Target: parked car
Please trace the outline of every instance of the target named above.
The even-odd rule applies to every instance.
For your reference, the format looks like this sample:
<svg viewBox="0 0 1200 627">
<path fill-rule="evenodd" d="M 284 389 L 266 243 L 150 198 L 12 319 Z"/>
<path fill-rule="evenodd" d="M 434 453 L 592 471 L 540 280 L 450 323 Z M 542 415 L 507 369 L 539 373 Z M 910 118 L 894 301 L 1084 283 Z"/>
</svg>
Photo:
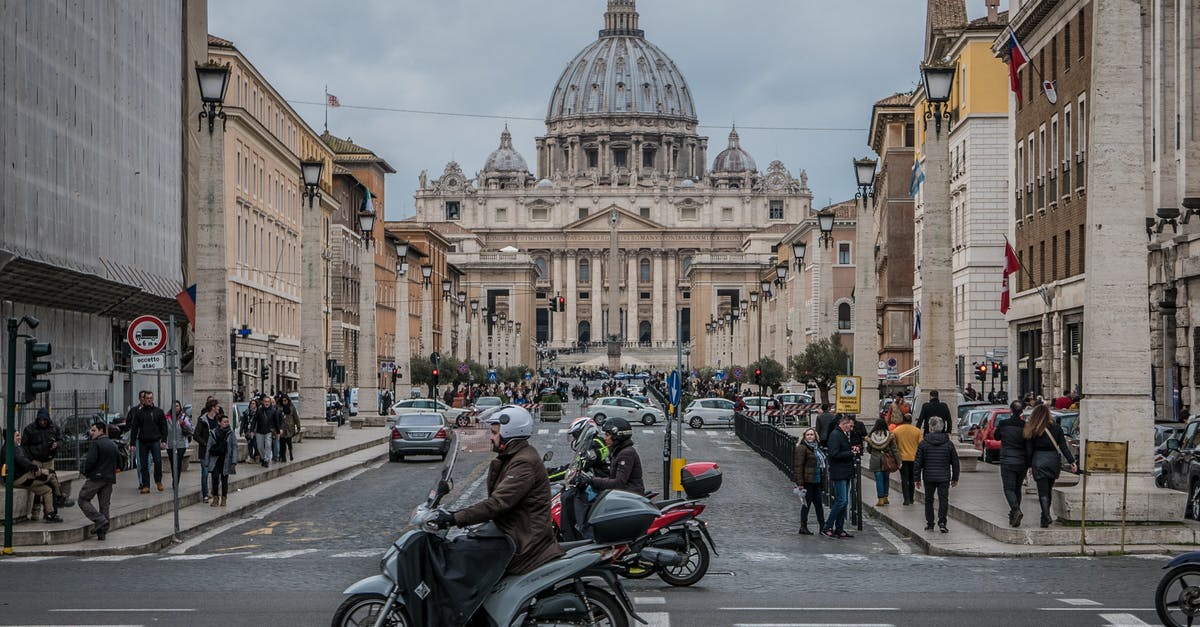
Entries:
<svg viewBox="0 0 1200 627">
<path fill-rule="evenodd" d="M 501 397 L 495 396 L 482 396 L 476 398 L 470 410 L 470 418 L 477 422 L 480 421 L 497 408 L 502 406 L 505 402 Z"/>
<path fill-rule="evenodd" d="M 778 409 L 782 406 L 769 397 L 759 396 L 746 396 L 741 399 L 745 403 L 746 407 L 743 413 L 749 417 L 760 419 L 764 416 L 765 412 Z"/>
<path fill-rule="evenodd" d="M 980 406 L 969 407 L 966 411 L 959 411 L 960 416 L 957 427 L 958 434 L 960 442 L 974 442 L 974 437 L 975 433 L 981 426 L 984 419 L 989 416 L 994 409 L 1004 409 L 1003 405 L 984 405 Z"/>
<path fill-rule="evenodd" d="M 684 411 L 683 419 L 691 428 L 700 429 L 707 425 L 715 425 L 730 426 L 734 425 L 735 406 L 733 402 L 723 398 L 703 398 L 692 401 Z"/>
<path fill-rule="evenodd" d="M 805 393 L 782 393 L 776 395 L 775 398 L 778 402 L 784 405 L 803 404 L 811 404 L 815 402 L 813 396 Z"/>
<path fill-rule="evenodd" d="M 397 416 L 405 413 L 420 412 L 438 412 L 449 421 L 456 424 L 459 417 L 467 416 L 470 410 L 463 408 L 455 408 L 447 405 L 443 402 L 435 399 L 418 398 L 401 400 L 393 404 L 389 411 L 390 415 Z"/>
<path fill-rule="evenodd" d="M 995 439 L 995 429 L 998 422 L 1007 418 L 1011 415 L 1011 410 L 1007 407 L 1000 407 L 986 411 L 985 415 L 980 418 L 980 427 L 975 430 L 973 437 L 974 447 L 982 452 L 983 461 L 989 463 L 999 463 L 1000 442 Z"/>
<path fill-rule="evenodd" d="M 644 380 L 649 378 L 649 373 L 647 372 L 630 373 L 622 372 L 618 372 L 613 378 L 618 381 L 623 381 L 637 379 Z"/>
<path fill-rule="evenodd" d="M 1162 462 L 1162 475 L 1161 482 L 1165 487 L 1186 492 L 1187 498 L 1184 514 L 1185 518 L 1200 519 L 1200 418 L 1193 418 L 1187 422 L 1182 434 L 1168 439 L 1166 443 L 1167 451 Z"/>
<path fill-rule="evenodd" d="M 662 410 L 626 397 L 602 397 L 595 400 L 587 409 L 587 415 L 600 422 L 610 417 L 621 417 L 631 422 L 640 422 L 644 425 L 652 425 L 661 420 L 665 420 L 665 416 Z"/>
<path fill-rule="evenodd" d="M 429 411 L 417 411 L 411 413 L 407 411 L 398 414 L 392 427 L 389 445 L 389 460 L 393 462 L 404 461 L 406 456 L 415 454 L 440 456 L 443 461 L 454 446 L 454 432 L 448 428 L 447 420 L 442 414 Z"/>
</svg>

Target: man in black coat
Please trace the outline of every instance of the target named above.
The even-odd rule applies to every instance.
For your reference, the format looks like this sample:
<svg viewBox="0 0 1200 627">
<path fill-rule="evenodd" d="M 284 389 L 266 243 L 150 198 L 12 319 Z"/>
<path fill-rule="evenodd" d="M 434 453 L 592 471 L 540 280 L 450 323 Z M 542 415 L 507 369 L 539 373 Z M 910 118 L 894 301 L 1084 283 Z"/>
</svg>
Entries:
<svg viewBox="0 0 1200 627">
<path fill-rule="evenodd" d="M 86 480 L 79 493 L 79 507 L 86 517 L 94 523 L 92 531 L 100 541 L 105 540 L 109 525 L 109 510 L 112 491 L 115 483 L 118 463 L 117 445 L 108 437 L 106 424 L 97 422 L 90 427 L 89 434 L 91 441 L 85 458 L 80 469 L 80 473 Z M 91 498 L 97 498 L 99 507 L 92 506 Z"/>
<path fill-rule="evenodd" d="M 1009 524 L 1013 527 L 1019 527 L 1023 516 L 1021 509 L 1021 499 L 1023 488 L 1023 482 L 1029 467 L 1029 462 L 1024 434 L 1025 421 L 1021 418 L 1024 407 L 1022 401 L 1014 401 L 1010 406 L 1010 414 L 996 425 L 993 438 L 1000 442 L 999 460 L 1003 491 L 1010 509 Z"/>
<path fill-rule="evenodd" d="M 62 438 L 61 431 L 50 417 L 48 409 L 44 407 L 38 409 L 34 422 L 26 426 L 21 435 L 21 445 L 29 459 L 48 473 L 47 484 L 52 488 L 55 509 L 75 505 L 62 492 L 58 478 L 54 470 L 54 460 L 57 455 Z"/>
<path fill-rule="evenodd" d="M 262 467 L 266 468 L 274 458 L 273 438 L 282 428 L 282 415 L 274 404 L 274 398 L 267 396 L 262 399 L 261 404 L 255 415 L 253 427 Z"/>
<path fill-rule="evenodd" d="M 14 487 L 28 490 L 34 494 L 35 502 L 41 502 L 45 511 L 44 522 L 49 523 L 63 522 L 54 504 L 53 493 L 48 483 L 50 473 L 37 465 L 33 460 L 29 458 L 22 444 L 22 436 L 18 433 L 14 442 L 14 462 L 15 472 Z"/>
<path fill-rule="evenodd" d="M 921 488 L 922 481 L 926 482 L 925 499 L 926 530 L 932 530 L 934 525 L 933 508 L 934 495 L 938 496 L 938 526 L 942 533 L 948 532 L 947 524 L 949 488 L 957 485 L 960 469 L 959 461 L 956 449 L 944 431 L 944 424 L 941 418 L 935 416 L 929 420 L 930 433 L 924 437 L 918 446 L 914 466 L 916 488 Z"/>
<path fill-rule="evenodd" d="M 148 495 L 150 478 L 149 467 L 153 464 L 154 481 L 159 492 L 163 491 L 162 476 L 162 452 L 166 447 L 166 441 L 168 430 L 164 412 L 154 405 L 154 393 L 144 389 L 140 394 L 141 405 L 132 412 L 132 420 L 130 424 L 130 437 L 131 447 L 136 446 L 139 484 L 139 492 Z"/>
<path fill-rule="evenodd" d="M 843 529 L 848 507 L 850 482 L 856 471 L 856 462 L 860 449 L 851 445 L 850 437 L 856 421 L 850 416 L 842 416 L 837 428 L 829 434 L 828 451 L 826 455 L 833 499 L 833 504 L 826 520 L 826 526 L 821 533 L 830 538 L 849 538 L 854 537 Z"/>
<path fill-rule="evenodd" d="M 923 405 L 917 421 L 917 426 L 922 429 L 924 434 L 929 434 L 932 429 L 929 422 L 931 418 L 938 417 L 942 419 L 943 428 L 941 432 L 950 433 L 951 422 L 949 407 L 939 399 L 939 392 L 932 389 L 929 393 L 930 400 Z"/>
<path fill-rule="evenodd" d="M 829 411 L 830 407 L 829 403 L 822 403 L 820 406 L 821 411 L 816 420 L 815 427 L 819 440 L 823 446 L 828 446 L 828 441 L 831 431 L 835 429 L 836 415 Z"/>
</svg>

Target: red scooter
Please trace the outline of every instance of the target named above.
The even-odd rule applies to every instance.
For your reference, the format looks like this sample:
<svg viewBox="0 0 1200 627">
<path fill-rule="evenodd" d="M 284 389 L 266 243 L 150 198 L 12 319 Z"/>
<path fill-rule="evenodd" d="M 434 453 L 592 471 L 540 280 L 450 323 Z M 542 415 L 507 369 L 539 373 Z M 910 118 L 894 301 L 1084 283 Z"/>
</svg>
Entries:
<svg viewBox="0 0 1200 627">
<path fill-rule="evenodd" d="M 699 518 L 706 505 L 699 500 L 718 490 L 723 479 L 718 464 L 707 462 L 696 462 L 683 467 L 681 479 L 687 498 L 655 502 L 661 513 L 651 524 L 646 533 L 630 544 L 619 547 L 612 560 L 621 575 L 629 578 L 640 579 L 656 574 L 666 583 L 676 586 L 690 586 L 701 580 L 709 568 L 710 553 L 717 554 L 713 540 L 707 529 L 707 523 Z M 683 557 L 676 564 L 668 564 L 642 559 L 641 552 L 646 548 L 676 551 Z M 552 517 L 557 530 L 560 525 L 562 507 L 560 490 L 553 494 L 551 508 Z"/>
</svg>

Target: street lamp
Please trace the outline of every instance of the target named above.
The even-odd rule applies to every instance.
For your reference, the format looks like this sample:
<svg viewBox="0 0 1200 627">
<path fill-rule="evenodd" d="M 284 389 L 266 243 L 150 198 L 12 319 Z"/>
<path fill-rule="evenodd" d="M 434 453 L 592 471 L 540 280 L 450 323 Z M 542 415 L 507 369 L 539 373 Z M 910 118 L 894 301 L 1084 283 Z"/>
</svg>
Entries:
<svg viewBox="0 0 1200 627">
<path fill-rule="evenodd" d="M 358 215 L 360 228 L 362 232 L 365 246 L 369 248 L 373 238 L 372 235 L 376 217 L 375 213 L 368 204 Z"/>
<path fill-rule="evenodd" d="M 798 270 L 802 268 L 807 246 L 807 242 L 797 242 L 792 245 L 793 258 L 796 260 L 796 265 Z"/>
<path fill-rule="evenodd" d="M 877 160 L 867 157 L 853 160 L 857 185 L 861 196 L 866 196 L 870 194 L 874 182 Z"/>
<path fill-rule="evenodd" d="M 210 135 L 214 132 L 216 118 L 221 118 L 224 131 L 226 120 L 226 115 L 223 111 L 223 104 L 228 86 L 228 80 L 230 73 L 230 64 L 222 64 L 211 60 L 205 63 L 196 63 L 195 67 L 201 95 L 202 106 L 198 118 L 198 132 L 202 126 L 203 120 L 207 119 Z"/>
<path fill-rule="evenodd" d="M 479 305 L 479 299 L 472 299 L 470 302 L 470 307 L 473 317 L 478 315 Z"/>
<path fill-rule="evenodd" d="M 449 279 L 444 279 L 441 284 L 443 293 L 444 300 L 448 300 L 451 296 L 450 293 L 452 289 L 453 285 L 452 281 Z"/>
<path fill-rule="evenodd" d="M 759 296 L 759 292 L 753 290 L 750 294 L 750 302 L 753 307 L 756 308 L 758 307 Z"/>
<path fill-rule="evenodd" d="M 763 279 L 760 283 L 760 291 L 764 299 L 771 295 L 771 282 Z"/>
<path fill-rule="evenodd" d="M 956 70 L 955 66 L 931 63 L 922 65 L 921 68 L 927 105 L 924 117 L 928 129 L 928 120 L 934 119 L 935 123 L 936 135 L 940 136 L 943 119 L 949 120 L 950 116 L 949 111 L 945 106 L 950 97 Z"/>
<path fill-rule="evenodd" d="M 423 264 L 421 267 L 421 272 L 424 283 L 427 287 L 430 283 L 430 279 L 432 275 L 433 267 L 431 264 Z"/>
<path fill-rule="evenodd" d="M 314 199 L 319 198 L 320 194 L 319 186 L 324 163 L 322 160 L 305 160 L 300 162 L 303 186 L 302 198 L 307 199 L 309 208 L 313 207 Z"/>
<path fill-rule="evenodd" d="M 780 287 L 784 287 L 786 285 L 785 282 L 788 272 L 788 265 L 781 263 L 776 266 L 777 281 L 776 282 Z"/>
<path fill-rule="evenodd" d="M 818 222 L 820 233 L 820 242 L 822 246 L 827 248 L 831 246 L 833 241 L 832 232 L 836 215 L 834 210 L 818 212 Z"/>
<path fill-rule="evenodd" d="M 408 268 L 408 264 L 406 260 L 409 246 L 409 243 L 396 239 L 394 245 L 397 257 L 397 274 L 401 276 L 406 275 Z"/>
</svg>

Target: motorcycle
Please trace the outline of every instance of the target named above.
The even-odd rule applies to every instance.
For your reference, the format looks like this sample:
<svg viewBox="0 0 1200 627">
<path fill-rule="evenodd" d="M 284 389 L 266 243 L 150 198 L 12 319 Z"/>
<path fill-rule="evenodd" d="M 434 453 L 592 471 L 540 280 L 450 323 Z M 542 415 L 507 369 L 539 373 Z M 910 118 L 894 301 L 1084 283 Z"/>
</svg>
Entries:
<svg viewBox="0 0 1200 627">
<path fill-rule="evenodd" d="M 1174 558 L 1163 567 L 1168 570 L 1158 584 L 1155 597 L 1155 604 L 1158 617 L 1166 627 L 1178 627 L 1191 626 L 1200 614 L 1200 552 L 1188 552 Z"/>
<path fill-rule="evenodd" d="M 452 471 L 457 455 L 456 449 L 443 469 L 439 481 L 412 518 L 412 529 L 401 536 L 380 560 L 381 574 L 363 579 L 345 590 L 346 598 L 334 614 L 332 626 L 410 627 L 433 624 L 523 627 L 576 625 L 628 627 L 628 617 L 646 623 L 636 612 L 610 561 L 619 548 L 644 533 L 659 512 L 646 499 L 627 493 L 609 491 L 600 496 L 588 519 L 597 531 L 595 541 L 584 541 L 562 546 L 567 554 L 522 575 L 505 575 L 505 569 L 515 551 L 515 544 L 493 523 L 483 523 L 451 539 L 433 524 L 439 503 L 452 489 Z M 677 563 L 679 554 L 659 550 L 644 557 L 656 564 Z"/>
<path fill-rule="evenodd" d="M 682 482 L 687 498 L 657 502 L 658 514 L 645 533 L 619 550 L 613 557 L 613 562 L 622 576 L 633 579 L 641 579 L 656 574 L 666 583 L 679 587 L 691 586 L 703 578 L 710 565 L 710 553 L 719 555 L 705 522 L 699 518 L 706 506 L 699 500 L 710 495 L 720 487 L 722 475 L 716 463 L 694 462 L 683 467 Z M 551 515 L 556 528 L 560 530 L 563 489 L 552 490 Z M 683 556 L 677 563 L 667 563 L 646 557 L 647 552 L 655 557 L 662 550 L 675 552 Z"/>
</svg>

